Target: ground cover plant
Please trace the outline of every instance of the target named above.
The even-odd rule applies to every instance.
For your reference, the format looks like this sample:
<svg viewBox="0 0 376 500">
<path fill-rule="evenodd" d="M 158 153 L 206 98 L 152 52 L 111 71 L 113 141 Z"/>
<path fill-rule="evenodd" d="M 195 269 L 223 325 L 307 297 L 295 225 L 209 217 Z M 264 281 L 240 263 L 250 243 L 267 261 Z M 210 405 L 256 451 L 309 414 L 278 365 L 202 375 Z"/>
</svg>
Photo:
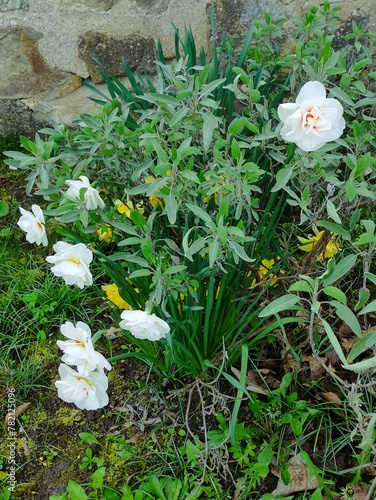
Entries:
<svg viewBox="0 0 376 500">
<path fill-rule="evenodd" d="M 376 249 L 375 220 L 375 73 L 372 69 L 374 37 L 355 22 L 340 44 L 337 36 L 338 10 L 326 2 L 294 20 L 293 48 L 283 44 L 282 20 L 273 21 L 269 15 L 254 23 L 244 37 L 216 42 L 210 59 L 201 51 L 198 56 L 191 31 L 187 30 L 183 39 L 176 28 L 176 59 L 167 63 L 161 46 L 157 54 L 155 82 L 132 72 L 124 60 L 129 87 L 100 68 L 109 95 L 92 90 L 101 110 L 80 116 L 73 130 L 60 123 L 40 130 L 32 140 L 21 136 L 19 150 L 6 149 L 1 175 L 11 192 L 1 192 L 2 281 L 0 347 L 5 419 L 4 434 L 8 439 L 0 450 L 3 498 L 103 499 L 286 498 L 372 498 L 374 489 L 375 425 L 374 401 L 376 278 L 373 262 Z"/>
</svg>

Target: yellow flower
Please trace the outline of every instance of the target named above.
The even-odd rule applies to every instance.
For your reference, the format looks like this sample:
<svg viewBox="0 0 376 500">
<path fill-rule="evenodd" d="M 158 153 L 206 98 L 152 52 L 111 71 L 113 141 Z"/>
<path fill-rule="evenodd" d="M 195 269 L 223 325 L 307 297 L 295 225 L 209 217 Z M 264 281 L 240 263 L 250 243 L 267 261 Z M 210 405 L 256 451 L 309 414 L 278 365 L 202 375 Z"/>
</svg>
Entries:
<svg viewBox="0 0 376 500">
<path fill-rule="evenodd" d="M 163 208 L 163 200 L 154 194 L 153 194 L 149 196 L 149 201 L 151 205 L 153 208 L 157 206 L 158 206 L 161 208 Z M 155 180 L 156 179 L 152 176 L 147 176 L 144 178 L 144 182 L 150 184 L 154 182 Z M 155 193 L 160 192 L 160 191 L 158 188 Z"/>
<path fill-rule="evenodd" d="M 108 243 L 112 242 L 114 241 L 113 234 L 112 230 L 110 226 L 106 224 L 105 228 L 107 229 L 103 230 L 103 226 L 98 229 L 97 231 L 98 237 L 100 241 L 104 241 Z"/>
<path fill-rule="evenodd" d="M 315 235 L 308 238 L 297 237 L 302 245 L 297 248 L 303 251 L 308 252 L 312 251 L 322 238 L 324 234 L 324 230 L 319 232 L 314 228 Z M 318 257 L 320 259 L 326 258 L 330 258 L 338 252 L 340 248 L 339 244 L 330 239 L 325 248 L 324 252 L 320 253 Z"/>
<path fill-rule="evenodd" d="M 278 277 L 269 271 L 275 266 L 275 259 L 263 259 L 257 271 L 258 279 L 259 277 L 259 282 L 256 281 L 256 279 L 253 280 L 251 285 L 254 286 L 257 284 L 264 286 L 268 284 L 275 287 L 278 282 Z M 268 275 L 265 279 L 265 277 L 268 273 Z"/>
<path fill-rule="evenodd" d="M 120 296 L 118 288 L 116 284 L 107 284 L 109 285 L 104 285 L 101 287 L 103 291 L 105 291 L 107 297 L 109 301 L 110 301 L 120 308 L 123 309 L 131 310 L 132 309 L 130 305 Z"/>
<path fill-rule="evenodd" d="M 124 203 L 120 200 L 116 200 L 115 202 L 115 206 L 117 206 L 117 211 L 121 214 L 125 214 L 127 218 L 131 218 L 130 215 L 131 210 L 135 209 L 133 202 L 129 200 L 127 200 L 126 204 Z M 144 209 L 142 208 L 141 204 L 136 204 L 136 208 L 139 213 L 142 214 L 144 213 Z"/>
</svg>

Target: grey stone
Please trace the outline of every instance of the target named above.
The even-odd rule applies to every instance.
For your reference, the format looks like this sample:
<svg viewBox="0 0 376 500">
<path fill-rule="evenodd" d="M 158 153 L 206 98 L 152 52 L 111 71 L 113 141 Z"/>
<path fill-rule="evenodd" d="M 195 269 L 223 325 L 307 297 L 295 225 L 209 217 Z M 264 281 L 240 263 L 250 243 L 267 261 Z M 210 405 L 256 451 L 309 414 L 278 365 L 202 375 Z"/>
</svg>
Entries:
<svg viewBox="0 0 376 500">
<path fill-rule="evenodd" d="M 153 62 L 155 58 L 155 41 L 151 38 L 144 38 L 139 35 L 128 36 L 122 40 L 117 39 L 104 33 L 90 31 L 80 38 L 78 46 L 79 57 L 83 60 L 92 79 L 96 83 L 102 80 L 100 75 L 97 70 L 98 64 L 95 60 L 103 64 L 108 71 L 114 76 L 124 75 L 124 68 L 122 62 L 122 56 L 125 58 L 133 71 L 140 68 L 147 73 L 155 73 L 155 67 Z"/>
<path fill-rule="evenodd" d="M 17 99 L 50 90 L 55 89 L 55 96 L 61 96 L 73 91 L 81 85 L 81 79 L 74 75 L 50 67 L 39 51 L 38 46 L 38 40 L 42 38 L 42 34 L 29 27 L 19 27 L 0 30 L 0 66 L 3 74 L 8 77 L 0 79 L 0 98 L 8 98 Z"/>
<path fill-rule="evenodd" d="M 148 15 L 155 13 L 156 14 L 160 14 L 167 10 L 170 3 L 170 0 L 135 0 L 136 4 L 140 6 L 145 12 Z"/>
<path fill-rule="evenodd" d="M 30 138 L 34 137 L 36 131 L 46 125 L 46 121 L 38 121 L 31 109 L 24 105 L 20 100 L 0 99 L 0 137 L 3 137 L 24 135 Z"/>
<path fill-rule="evenodd" d="M 27 0 L 0 0 L 0 12 L 10 11 L 17 10 L 28 10 L 29 6 L 29 4 Z"/>
<path fill-rule="evenodd" d="M 113 5 L 115 1 L 116 0 L 59 0 L 62 5 L 62 6 L 81 5 L 88 7 L 86 8 L 102 10 L 106 11 L 110 9 Z"/>
</svg>

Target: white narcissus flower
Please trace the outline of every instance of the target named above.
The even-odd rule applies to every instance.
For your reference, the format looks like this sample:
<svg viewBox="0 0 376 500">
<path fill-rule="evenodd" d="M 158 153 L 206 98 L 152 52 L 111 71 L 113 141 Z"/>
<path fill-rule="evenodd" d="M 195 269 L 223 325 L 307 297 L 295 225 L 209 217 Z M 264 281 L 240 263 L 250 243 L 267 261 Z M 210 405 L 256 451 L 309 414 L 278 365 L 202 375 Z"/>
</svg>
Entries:
<svg viewBox="0 0 376 500">
<path fill-rule="evenodd" d="M 66 183 L 69 187 L 66 193 L 66 196 L 73 199 L 80 199 L 80 190 L 84 188 L 86 189 L 84 196 L 84 203 L 87 210 L 93 210 L 97 208 L 103 209 L 105 207 L 105 203 L 101 198 L 97 189 L 93 188 L 90 183 L 88 178 L 85 176 L 81 176 L 78 178 L 82 180 L 67 180 Z"/>
<path fill-rule="evenodd" d="M 74 403 L 80 410 L 95 410 L 103 407 L 107 405 L 109 401 L 106 391 L 108 387 L 108 380 L 106 376 L 102 371 L 92 372 L 86 375 L 81 374 L 72 368 L 62 363 L 59 367 L 59 373 L 61 380 L 55 381 L 55 386 L 58 391 L 58 396 L 64 401 L 68 403 Z"/>
<path fill-rule="evenodd" d="M 43 212 L 41 208 L 37 205 L 32 205 L 32 212 L 26 210 L 20 207 L 21 216 L 17 223 L 21 230 L 26 233 L 26 240 L 30 243 L 35 243 L 38 245 L 42 244 L 47 247 L 48 241 L 44 224 L 45 222 Z"/>
<path fill-rule="evenodd" d="M 60 241 L 53 246 L 53 248 L 57 255 L 47 257 L 46 261 L 55 265 L 50 269 L 55 275 L 63 278 L 66 284 L 71 285 L 77 285 L 80 289 L 92 284 L 92 276 L 89 267 L 93 257 L 92 253 L 85 245 L 81 243 L 73 245 Z"/>
<path fill-rule="evenodd" d="M 314 151 L 318 149 L 326 143 L 337 139 L 341 136 L 346 125 L 343 116 L 343 107 L 335 98 L 326 98 L 326 89 L 319 81 L 313 81 L 305 84 L 301 89 L 296 99 L 296 103 L 290 103 L 280 104 L 278 108 L 278 115 L 283 124 L 281 131 L 282 138 L 288 142 L 293 142 L 304 151 Z"/>
<path fill-rule="evenodd" d="M 118 324 L 122 329 L 127 330 L 135 337 L 139 339 L 146 339 L 155 341 L 165 337 L 167 333 L 169 333 L 170 329 L 169 325 L 163 320 L 153 314 L 149 314 L 145 311 L 139 310 L 124 310 L 121 315 L 122 321 Z"/>
<path fill-rule="evenodd" d="M 62 361 L 69 365 L 75 365 L 79 373 L 85 375 L 97 369 L 102 370 L 105 368 L 111 371 L 111 365 L 102 354 L 95 351 L 94 347 L 92 343 L 90 327 L 83 322 L 78 321 L 75 325 L 67 320 L 60 328 L 62 334 L 70 340 L 63 341 L 59 340 L 57 342 L 58 347 L 63 351 Z"/>
</svg>

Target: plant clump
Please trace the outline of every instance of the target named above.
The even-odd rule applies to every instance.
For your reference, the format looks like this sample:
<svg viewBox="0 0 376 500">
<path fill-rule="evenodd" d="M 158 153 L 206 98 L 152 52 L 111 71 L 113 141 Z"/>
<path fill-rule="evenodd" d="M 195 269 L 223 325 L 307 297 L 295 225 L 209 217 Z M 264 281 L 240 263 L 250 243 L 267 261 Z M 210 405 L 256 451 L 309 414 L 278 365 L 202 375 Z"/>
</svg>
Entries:
<svg viewBox="0 0 376 500">
<path fill-rule="evenodd" d="M 9 317 L 15 316 L 22 325 L 12 340 L 6 325 L 0 339 L 11 391 L 16 379 L 26 396 L 34 392 L 40 379 L 25 359 L 37 341 L 44 345 L 51 336 L 62 352 L 61 365 L 57 348 L 47 367 L 57 366 L 52 382 L 58 390 L 50 410 L 66 403 L 78 407 L 67 414 L 58 409 L 56 418 L 61 428 L 55 450 L 49 421 L 42 461 L 49 470 L 67 460 L 80 468 L 80 475 L 70 468 L 64 484 L 49 492 L 51 500 L 96 498 L 117 499 L 282 498 L 346 498 L 363 488 L 370 499 L 376 486 L 370 467 L 376 457 L 374 404 L 376 273 L 373 264 L 376 251 L 375 214 L 375 80 L 371 45 L 376 37 L 354 23 L 345 45 L 336 46 L 337 10 L 326 1 L 295 20 L 294 52 L 280 50 L 282 20 L 273 21 L 269 14 L 254 22 L 243 38 L 214 45 L 210 62 L 202 50 L 198 56 L 191 31 L 186 29 L 185 40 L 175 28 L 176 58 L 168 64 L 159 45 L 156 82 L 134 73 L 123 59 L 130 88 L 100 66 L 110 97 L 91 87 L 101 109 L 80 116 L 74 130 L 57 123 L 38 131 L 34 140 L 20 137 L 22 151 L 5 151 L 5 165 L 25 173 L 26 193 L 41 201 L 21 208 L 18 223 L 29 244 L 40 244 L 42 286 L 29 289 L 30 279 L 5 278 L 11 286 L 4 298 Z M 64 450 L 64 433 L 71 444 Z"/>
</svg>

